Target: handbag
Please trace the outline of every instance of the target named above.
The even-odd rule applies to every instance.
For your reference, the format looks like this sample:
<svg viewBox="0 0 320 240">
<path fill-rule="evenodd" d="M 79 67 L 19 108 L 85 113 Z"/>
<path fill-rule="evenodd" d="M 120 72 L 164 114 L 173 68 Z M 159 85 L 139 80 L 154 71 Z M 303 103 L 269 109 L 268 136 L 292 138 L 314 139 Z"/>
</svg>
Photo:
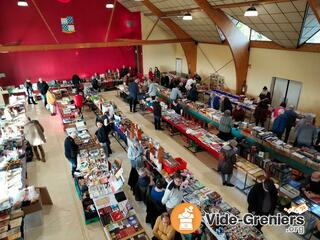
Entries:
<svg viewBox="0 0 320 240">
<path fill-rule="evenodd" d="M 222 165 L 225 160 L 225 153 L 221 152 L 219 154 L 219 159 L 218 157 L 219 162 L 218 167 L 218 171 L 222 171 L 221 170 Z"/>
</svg>

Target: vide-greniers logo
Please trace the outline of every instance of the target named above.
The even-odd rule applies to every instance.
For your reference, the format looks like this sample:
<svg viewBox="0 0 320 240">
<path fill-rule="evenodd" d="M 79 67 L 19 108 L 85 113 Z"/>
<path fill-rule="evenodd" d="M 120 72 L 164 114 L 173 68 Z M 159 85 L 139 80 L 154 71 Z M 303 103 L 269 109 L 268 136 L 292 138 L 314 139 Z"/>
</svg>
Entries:
<svg viewBox="0 0 320 240">
<path fill-rule="evenodd" d="M 171 214 L 171 223 L 174 229 L 178 232 L 184 234 L 189 234 L 194 232 L 199 229 L 202 220 L 202 216 L 201 212 L 198 207 L 190 203 L 184 203 L 177 205 L 173 210 Z"/>
<path fill-rule="evenodd" d="M 277 215 L 260 216 L 249 213 L 244 214 L 241 218 L 230 213 L 206 213 L 203 217 L 198 207 L 193 204 L 189 203 L 183 203 L 176 206 L 173 210 L 171 214 L 171 223 L 174 229 L 178 232 L 184 234 L 189 234 L 194 232 L 198 230 L 200 226 L 202 221 L 209 225 L 227 226 L 232 225 L 236 225 L 240 224 L 250 226 L 264 225 L 275 226 L 287 226 L 286 232 L 293 232 L 301 234 L 304 234 L 304 230 L 305 220 L 304 216 L 299 214 L 295 215 L 284 215 L 280 213 L 276 214 Z"/>
</svg>

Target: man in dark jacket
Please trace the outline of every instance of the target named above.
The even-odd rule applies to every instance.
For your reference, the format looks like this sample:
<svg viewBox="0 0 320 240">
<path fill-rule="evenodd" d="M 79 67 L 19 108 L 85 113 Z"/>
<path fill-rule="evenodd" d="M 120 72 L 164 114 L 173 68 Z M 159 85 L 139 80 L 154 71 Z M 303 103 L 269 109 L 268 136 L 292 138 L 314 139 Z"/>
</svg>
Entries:
<svg viewBox="0 0 320 240">
<path fill-rule="evenodd" d="M 104 150 L 105 154 L 105 158 L 106 162 L 108 161 L 109 153 L 109 148 L 110 142 L 106 127 L 104 125 L 102 121 L 98 121 L 97 124 L 98 129 L 97 130 L 95 133 L 96 136 L 100 144 Z"/>
<path fill-rule="evenodd" d="M 136 106 L 138 98 L 139 91 L 138 80 L 137 80 L 129 83 L 128 87 L 129 93 L 129 100 L 130 108 L 130 112 L 136 112 Z"/>
<path fill-rule="evenodd" d="M 157 130 L 162 130 L 161 125 L 161 119 L 162 111 L 160 103 L 158 97 L 156 97 L 153 103 L 154 122 L 155 128 Z"/>
<path fill-rule="evenodd" d="M 188 94 L 187 99 L 194 102 L 198 100 L 198 93 L 197 88 L 195 84 L 193 84 L 192 83 L 191 88 Z"/>
<path fill-rule="evenodd" d="M 80 77 L 76 74 L 75 73 L 72 77 L 72 83 L 74 86 L 74 88 L 79 89 L 80 87 L 80 81 L 81 81 Z"/>
<path fill-rule="evenodd" d="M 272 128 L 272 132 L 277 135 L 278 138 L 281 139 L 287 125 L 287 117 L 284 113 L 284 110 L 281 110 L 279 113 L 278 117 L 275 119 Z"/>
<path fill-rule="evenodd" d="M 174 100 L 172 103 L 172 106 L 171 107 L 177 114 L 182 115 L 183 111 L 183 109 L 181 105 L 179 104 L 178 100 Z"/>
<path fill-rule="evenodd" d="M 79 146 L 75 143 L 75 139 L 77 135 L 76 132 L 72 132 L 65 140 L 64 144 L 65 152 L 65 156 L 72 165 L 72 177 L 74 177 L 74 174 L 77 168 L 77 155 L 79 150 Z"/>
<path fill-rule="evenodd" d="M 286 110 L 284 114 L 285 114 L 287 121 L 285 132 L 285 137 L 284 142 L 287 143 L 289 138 L 290 132 L 292 128 L 293 127 L 295 126 L 297 118 L 298 118 L 298 114 L 294 111 L 294 106 L 292 105 L 290 105 L 287 110 Z"/>
<path fill-rule="evenodd" d="M 100 91 L 100 88 L 98 80 L 99 80 L 99 76 L 96 72 L 92 78 L 92 88 L 97 91 Z"/>
<path fill-rule="evenodd" d="M 31 81 L 29 78 L 27 78 L 25 83 L 24 85 L 26 93 L 28 100 L 28 104 L 37 104 L 34 99 L 33 96 L 33 89 Z"/>
<path fill-rule="evenodd" d="M 248 211 L 254 215 L 261 216 L 273 215 L 276 207 L 278 193 L 273 181 L 271 179 L 267 178 L 261 183 L 256 183 L 249 192 L 247 200 L 249 205 L 248 207 Z M 262 225 L 258 223 L 257 228 L 257 229 L 261 231 Z"/>
<path fill-rule="evenodd" d="M 44 81 L 43 82 L 42 78 L 39 78 L 38 80 L 37 87 L 41 95 L 42 99 L 43 102 L 45 107 L 46 107 L 47 103 L 46 94 L 49 88 L 48 84 Z"/>
<path fill-rule="evenodd" d="M 128 69 L 124 66 L 126 65 L 123 65 L 121 70 L 120 71 L 120 78 L 122 78 L 128 74 Z"/>
</svg>

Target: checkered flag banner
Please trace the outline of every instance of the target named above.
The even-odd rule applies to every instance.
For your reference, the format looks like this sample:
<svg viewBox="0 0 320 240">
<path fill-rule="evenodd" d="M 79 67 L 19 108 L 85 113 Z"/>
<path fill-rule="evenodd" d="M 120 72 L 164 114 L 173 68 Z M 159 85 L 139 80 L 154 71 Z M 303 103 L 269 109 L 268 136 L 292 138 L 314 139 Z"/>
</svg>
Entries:
<svg viewBox="0 0 320 240">
<path fill-rule="evenodd" d="M 68 16 L 65 18 L 61 18 L 61 20 L 62 32 L 67 33 L 74 33 L 75 31 L 74 21 L 72 16 Z"/>
</svg>

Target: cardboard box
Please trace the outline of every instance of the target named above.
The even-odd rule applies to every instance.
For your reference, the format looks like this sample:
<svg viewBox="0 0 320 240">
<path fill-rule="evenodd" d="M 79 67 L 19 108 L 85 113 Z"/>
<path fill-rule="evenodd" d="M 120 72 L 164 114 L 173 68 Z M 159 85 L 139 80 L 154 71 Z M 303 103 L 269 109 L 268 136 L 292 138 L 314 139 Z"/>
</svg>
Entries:
<svg viewBox="0 0 320 240">
<path fill-rule="evenodd" d="M 42 210 L 42 204 L 40 198 L 39 200 L 33 203 L 28 206 L 26 206 L 22 207 L 22 209 L 25 215 L 36 212 Z"/>
</svg>

